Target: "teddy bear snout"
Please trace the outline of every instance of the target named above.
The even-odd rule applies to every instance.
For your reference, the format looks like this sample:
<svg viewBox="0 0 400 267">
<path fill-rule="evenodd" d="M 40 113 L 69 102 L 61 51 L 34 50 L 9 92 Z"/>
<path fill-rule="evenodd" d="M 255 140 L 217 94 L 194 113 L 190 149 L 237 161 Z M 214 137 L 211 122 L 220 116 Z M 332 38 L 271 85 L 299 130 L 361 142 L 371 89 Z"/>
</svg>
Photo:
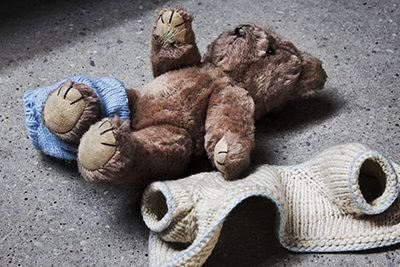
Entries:
<svg viewBox="0 0 400 267">
<path fill-rule="evenodd" d="M 244 25 L 239 25 L 239 26 L 235 28 L 234 33 L 236 36 L 242 38 L 242 37 L 246 37 L 246 33 L 243 28 L 246 26 Z"/>
<path fill-rule="evenodd" d="M 303 52 L 301 59 L 301 71 L 300 75 L 298 79 L 297 88 L 299 96 L 309 96 L 315 93 L 323 88 L 326 81 L 328 77 L 325 71 L 322 66 L 322 62 L 318 59 L 314 57 L 307 53 Z"/>
</svg>

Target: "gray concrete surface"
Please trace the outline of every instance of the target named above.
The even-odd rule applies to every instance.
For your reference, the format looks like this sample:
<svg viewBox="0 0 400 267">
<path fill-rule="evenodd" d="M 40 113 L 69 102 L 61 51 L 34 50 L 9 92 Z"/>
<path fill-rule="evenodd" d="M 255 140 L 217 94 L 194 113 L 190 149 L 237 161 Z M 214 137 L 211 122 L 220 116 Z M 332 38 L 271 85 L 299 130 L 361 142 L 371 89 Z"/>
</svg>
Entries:
<svg viewBox="0 0 400 267">
<path fill-rule="evenodd" d="M 180 5 L 195 14 L 194 26 L 200 51 L 204 53 L 208 44 L 224 30 L 240 23 L 255 21 L 267 23 L 298 46 L 323 60 L 329 79 L 323 91 L 314 98 L 292 102 L 279 112 L 270 115 L 257 123 L 257 147 L 253 156 L 253 165 L 266 163 L 284 165 L 300 163 L 310 158 L 323 149 L 339 143 L 360 142 L 382 152 L 393 161 L 400 162 L 400 124 L 399 83 L 400 67 L 399 46 L 400 0 L 332 1 L 291 0 L 285 1 L 210 1 L 206 0 L 186 1 L 110 1 L 106 0 L 62 1 L 8 1 L 2 4 L 0 18 L 0 266 L 148 266 L 148 231 L 140 215 L 141 190 L 99 187 L 87 183 L 80 177 L 75 163 L 61 162 L 43 155 L 31 147 L 25 130 L 22 97 L 26 90 L 53 83 L 63 78 L 77 74 L 99 77 L 107 75 L 119 78 L 129 87 L 139 89 L 152 79 L 148 54 L 150 26 L 157 11 L 164 6 Z M 363 252 L 321 254 L 303 254 L 290 252 L 281 247 L 274 236 L 273 223 L 274 211 L 267 200 L 249 199 L 236 208 L 227 220 L 217 246 L 205 266 L 400 266 L 400 245 Z M 190 172 L 210 169 L 207 161 L 199 167 L 192 166 Z"/>
</svg>

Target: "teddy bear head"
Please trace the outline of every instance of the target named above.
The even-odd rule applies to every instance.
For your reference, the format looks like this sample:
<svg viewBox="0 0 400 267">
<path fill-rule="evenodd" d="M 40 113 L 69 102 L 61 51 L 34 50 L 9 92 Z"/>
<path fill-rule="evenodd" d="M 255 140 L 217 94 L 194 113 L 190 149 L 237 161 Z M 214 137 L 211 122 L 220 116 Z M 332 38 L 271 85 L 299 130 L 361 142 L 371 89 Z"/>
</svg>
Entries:
<svg viewBox="0 0 400 267">
<path fill-rule="evenodd" d="M 299 50 L 290 41 L 279 35 L 266 26 L 259 24 L 244 24 L 223 33 L 212 43 L 208 46 L 208 50 L 205 54 L 203 60 L 205 63 L 209 62 L 221 70 L 240 86 L 248 90 L 256 105 L 255 114 L 256 119 L 263 115 L 268 111 L 279 108 L 287 101 L 299 97 L 309 96 L 322 89 L 327 78 L 325 71 L 323 70 L 321 61 L 307 53 Z"/>
</svg>

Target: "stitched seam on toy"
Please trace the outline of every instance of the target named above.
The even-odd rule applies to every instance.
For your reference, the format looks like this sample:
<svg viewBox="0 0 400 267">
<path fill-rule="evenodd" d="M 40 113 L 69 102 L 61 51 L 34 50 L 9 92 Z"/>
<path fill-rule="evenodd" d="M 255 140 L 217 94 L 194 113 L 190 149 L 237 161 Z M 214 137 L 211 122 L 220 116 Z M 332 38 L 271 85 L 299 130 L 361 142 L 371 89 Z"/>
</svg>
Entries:
<svg viewBox="0 0 400 267">
<path fill-rule="evenodd" d="M 168 93 L 166 93 L 168 94 L 164 96 L 163 99 L 164 100 L 168 98 L 174 94 L 181 89 L 179 88 L 180 89 L 176 89 Z"/>
</svg>

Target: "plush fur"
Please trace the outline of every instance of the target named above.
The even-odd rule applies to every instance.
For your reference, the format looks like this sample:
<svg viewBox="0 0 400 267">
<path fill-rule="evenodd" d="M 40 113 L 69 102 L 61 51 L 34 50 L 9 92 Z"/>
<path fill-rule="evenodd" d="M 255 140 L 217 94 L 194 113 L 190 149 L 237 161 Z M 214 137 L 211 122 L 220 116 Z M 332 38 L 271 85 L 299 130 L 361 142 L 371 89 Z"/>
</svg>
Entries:
<svg viewBox="0 0 400 267">
<path fill-rule="evenodd" d="M 250 154 L 254 146 L 254 121 L 269 111 L 280 107 L 293 98 L 311 96 L 323 87 L 327 77 L 319 59 L 297 49 L 291 42 L 277 34 L 267 27 L 259 24 L 240 25 L 223 33 L 210 45 L 202 60 L 195 42 L 195 36 L 191 26 L 193 16 L 180 8 L 174 7 L 161 10 L 152 28 L 151 45 L 151 62 L 155 79 L 145 86 L 141 92 L 134 90 L 127 90 L 130 112 L 131 124 L 117 117 L 104 119 L 109 122 L 110 128 L 103 131 L 95 130 L 104 121 L 94 124 L 82 137 L 78 155 L 78 166 L 84 178 L 96 184 L 114 184 L 129 187 L 144 187 L 153 181 L 180 178 L 188 164 L 206 155 L 213 160 L 215 146 L 222 138 L 227 145 L 226 157 L 223 163 L 225 179 L 237 179 L 250 164 Z M 106 132 L 114 134 L 115 142 L 111 144 L 101 141 Z M 109 146 L 113 152 L 111 157 L 101 152 L 104 145 Z M 184 29 L 179 31 L 180 37 L 174 39 L 175 28 Z M 170 29 L 164 35 L 163 29 Z M 86 126 L 90 126 L 91 122 L 87 121 Z"/>
</svg>

